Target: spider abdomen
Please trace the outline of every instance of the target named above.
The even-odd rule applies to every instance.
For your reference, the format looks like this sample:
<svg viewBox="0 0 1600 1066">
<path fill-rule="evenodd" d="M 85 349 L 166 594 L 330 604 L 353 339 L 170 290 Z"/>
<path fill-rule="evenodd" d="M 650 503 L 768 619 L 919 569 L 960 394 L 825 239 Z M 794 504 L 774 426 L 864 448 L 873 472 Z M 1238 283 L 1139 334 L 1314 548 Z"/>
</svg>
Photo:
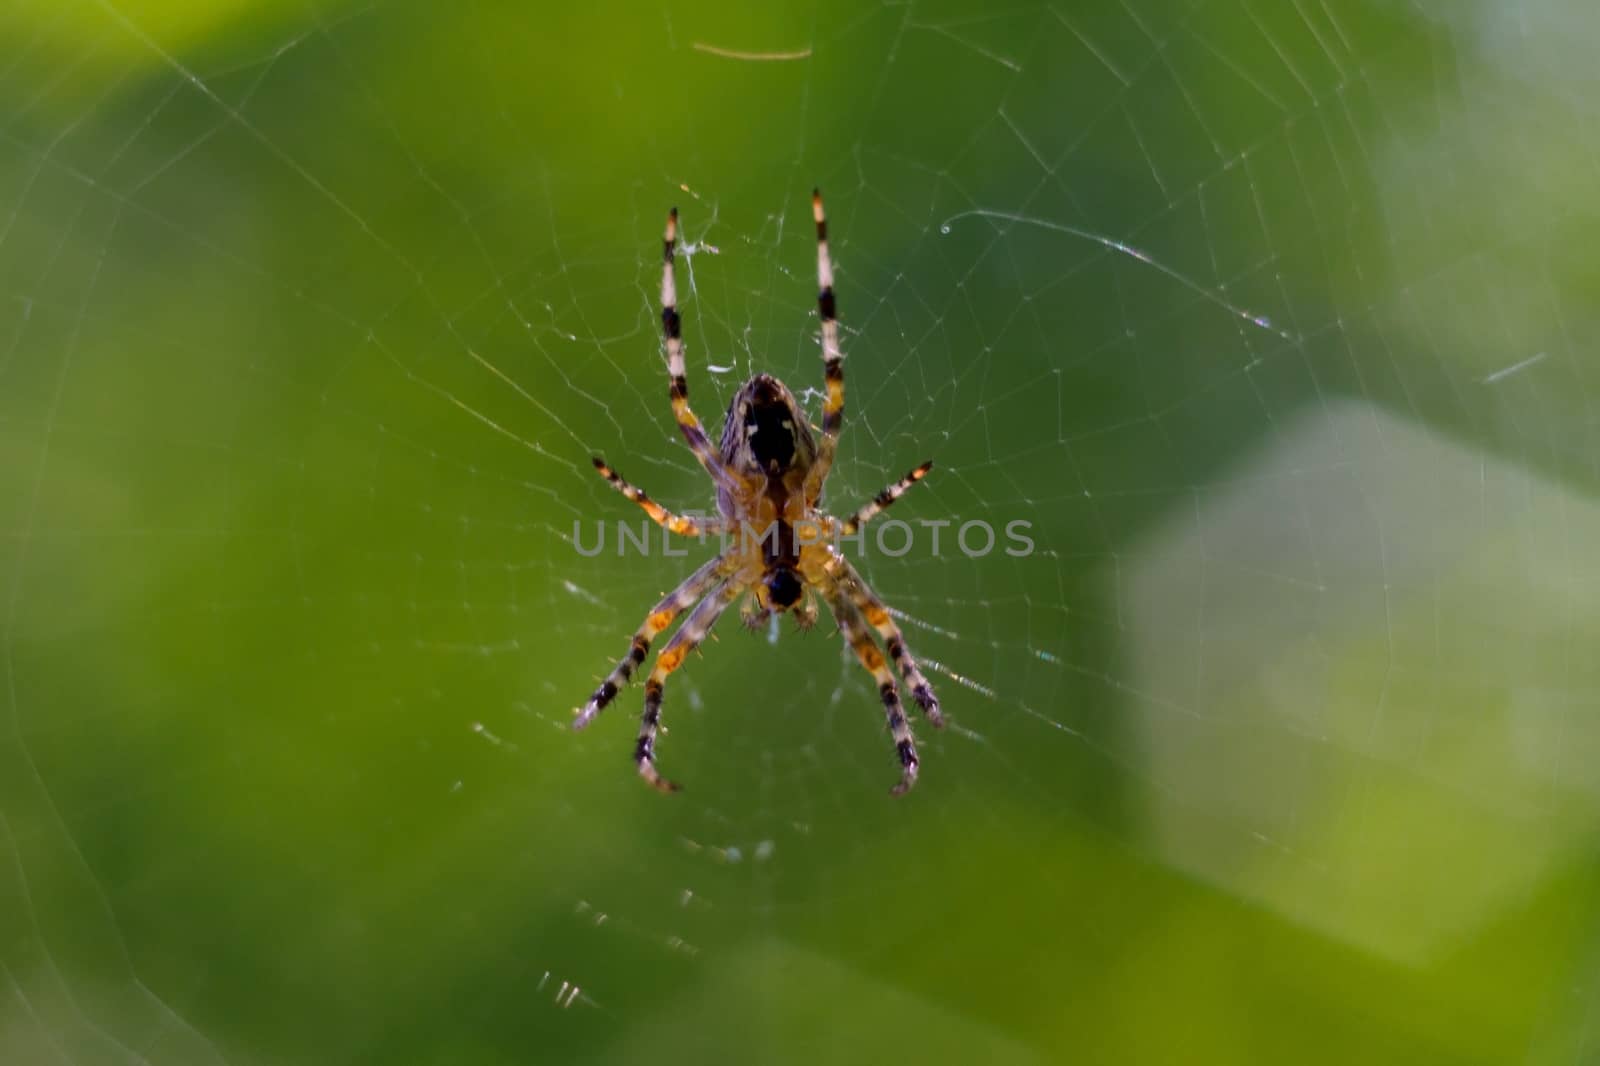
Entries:
<svg viewBox="0 0 1600 1066">
<path fill-rule="evenodd" d="M 720 447 L 722 461 L 741 475 L 780 478 L 797 471 L 803 476 L 815 462 L 817 448 L 808 424 L 793 393 L 778 378 L 760 373 L 745 382 L 730 401 Z"/>
</svg>

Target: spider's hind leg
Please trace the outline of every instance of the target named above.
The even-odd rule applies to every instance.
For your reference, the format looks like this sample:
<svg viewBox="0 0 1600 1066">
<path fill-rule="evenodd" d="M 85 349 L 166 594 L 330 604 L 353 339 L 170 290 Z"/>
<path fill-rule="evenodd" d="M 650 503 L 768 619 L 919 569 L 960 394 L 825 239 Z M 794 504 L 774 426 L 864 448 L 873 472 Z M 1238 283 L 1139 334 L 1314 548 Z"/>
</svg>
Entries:
<svg viewBox="0 0 1600 1066">
<path fill-rule="evenodd" d="M 661 285 L 662 326 L 668 360 L 669 380 L 669 397 L 675 419 L 688 445 L 706 471 L 719 486 L 731 486 L 735 479 L 725 466 L 706 434 L 701 423 L 690 407 L 683 342 L 681 335 L 681 316 L 677 308 L 675 276 L 675 252 L 678 224 L 678 211 L 674 207 L 669 213 L 663 239 L 663 271 Z"/>
</svg>

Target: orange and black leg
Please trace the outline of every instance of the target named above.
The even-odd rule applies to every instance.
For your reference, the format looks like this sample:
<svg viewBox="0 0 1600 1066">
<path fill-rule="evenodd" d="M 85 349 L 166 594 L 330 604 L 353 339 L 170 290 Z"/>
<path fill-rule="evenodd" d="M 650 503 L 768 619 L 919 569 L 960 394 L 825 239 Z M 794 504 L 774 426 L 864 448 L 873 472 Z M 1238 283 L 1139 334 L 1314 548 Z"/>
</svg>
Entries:
<svg viewBox="0 0 1600 1066">
<path fill-rule="evenodd" d="M 813 210 L 817 239 L 818 306 L 819 313 L 825 384 L 822 433 L 816 458 L 808 474 L 805 486 L 808 500 L 814 501 L 819 498 L 823 482 L 830 471 L 842 425 L 844 401 L 843 356 L 840 347 L 832 264 L 829 249 L 827 223 L 820 191 L 813 190 Z"/>
<path fill-rule="evenodd" d="M 680 614 L 703 596 L 722 577 L 724 561 L 720 556 L 706 563 L 665 596 L 650 612 L 634 634 L 629 650 L 595 691 L 585 706 L 578 711 L 572 727 L 578 731 L 585 728 L 615 697 L 647 655 L 652 641 Z"/>
<path fill-rule="evenodd" d="M 663 272 L 661 286 L 662 320 L 670 377 L 669 394 L 674 416 L 687 443 L 701 464 L 719 485 L 731 485 L 734 480 L 707 436 L 699 420 L 689 406 L 684 352 L 681 334 L 681 320 L 677 307 L 674 270 L 678 215 L 674 207 L 669 213 L 663 241 Z"/>
<path fill-rule="evenodd" d="M 901 769 L 901 779 L 890 791 L 896 795 L 903 794 L 915 785 L 918 776 L 919 760 L 909 724 L 900 700 L 898 686 L 879 648 L 873 640 L 858 610 L 841 589 L 835 588 L 823 594 L 844 636 L 864 668 L 872 675 L 878 689 Z"/>
<path fill-rule="evenodd" d="M 852 536 L 871 519 L 891 505 L 929 472 L 933 465 L 931 460 L 922 464 L 891 485 L 879 492 L 875 498 L 842 522 L 844 536 Z"/>
<path fill-rule="evenodd" d="M 930 723 L 941 729 L 945 724 L 938 700 L 931 686 L 907 647 L 902 633 L 882 601 L 847 561 L 843 563 L 839 584 L 852 603 L 881 637 L 890 656 L 899 670 L 914 700 Z"/>
<path fill-rule="evenodd" d="M 606 463 L 602 458 L 596 456 L 591 460 L 597 471 L 624 496 L 641 507 L 653 521 L 675 534 L 691 537 L 701 537 L 719 532 L 721 525 L 718 521 L 682 516 L 668 510 L 653 500 L 642 490 L 631 484 Z"/>
<path fill-rule="evenodd" d="M 639 773 L 648 784 L 663 792 L 675 791 L 680 787 L 660 775 L 655 766 L 655 746 L 666 679 L 707 636 L 722 613 L 746 589 L 739 582 L 730 580 L 724 583 L 704 599 L 658 654 L 651 673 L 645 682 L 645 705 L 634 756 Z"/>
</svg>

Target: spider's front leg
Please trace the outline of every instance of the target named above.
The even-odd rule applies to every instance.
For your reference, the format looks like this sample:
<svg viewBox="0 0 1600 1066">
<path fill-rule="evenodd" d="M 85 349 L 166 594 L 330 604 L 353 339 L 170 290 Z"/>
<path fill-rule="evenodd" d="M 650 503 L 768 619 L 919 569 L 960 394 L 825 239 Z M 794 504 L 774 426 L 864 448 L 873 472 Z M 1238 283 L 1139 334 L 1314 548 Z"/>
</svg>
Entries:
<svg viewBox="0 0 1600 1066">
<path fill-rule="evenodd" d="M 572 724 L 575 730 L 582 730 L 612 701 L 647 655 L 652 640 L 719 580 L 727 563 L 720 555 L 700 567 L 656 604 L 636 631 L 631 641 L 629 650 L 595 691 L 585 706 L 577 712 Z"/>
<path fill-rule="evenodd" d="M 931 686 L 906 645 L 903 634 L 892 618 L 885 604 L 866 584 L 864 580 L 848 561 L 842 559 L 837 581 L 843 592 L 881 637 L 890 656 L 899 668 L 914 700 L 930 723 L 937 728 L 943 728 L 945 724 L 938 700 Z"/>
<path fill-rule="evenodd" d="M 659 724 L 665 681 L 682 663 L 686 656 L 704 640 L 722 613 L 746 589 L 743 583 L 731 579 L 724 582 L 696 607 L 685 622 L 658 654 L 651 673 L 645 682 L 645 705 L 634 755 L 639 774 L 652 786 L 663 792 L 676 791 L 680 786 L 662 777 L 655 768 L 654 749 Z"/>
<path fill-rule="evenodd" d="M 834 588 L 824 595 L 842 633 L 864 668 L 871 673 L 877 685 L 902 771 L 901 780 L 890 790 L 893 795 L 902 795 L 915 785 L 918 776 L 919 760 L 909 724 L 900 701 L 896 680 L 886 664 L 882 653 L 872 639 L 858 611 L 840 589 Z"/>
</svg>

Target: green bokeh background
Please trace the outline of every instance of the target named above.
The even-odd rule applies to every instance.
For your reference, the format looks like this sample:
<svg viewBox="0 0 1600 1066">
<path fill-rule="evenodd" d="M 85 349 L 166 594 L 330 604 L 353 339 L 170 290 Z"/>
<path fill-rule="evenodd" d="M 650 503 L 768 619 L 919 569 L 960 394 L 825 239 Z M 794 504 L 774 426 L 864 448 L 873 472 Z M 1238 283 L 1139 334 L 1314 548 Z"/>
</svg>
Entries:
<svg viewBox="0 0 1600 1066">
<path fill-rule="evenodd" d="M 0 20 L 0 1063 L 1022 1062 L 1587 1062 L 1600 1057 L 1599 785 L 1600 359 L 1596 354 L 1600 16 L 1582 2 L 1099 3 L 581 6 L 8 0 Z M 843 509 L 930 455 L 938 472 L 896 508 L 903 518 L 1032 522 L 1033 556 L 869 555 L 863 565 L 929 662 L 955 727 L 923 735 L 924 781 L 903 801 L 873 692 L 824 626 L 772 642 L 731 625 L 672 681 L 662 764 L 688 791 L 663 800 L 629 772 L 637 691 L 579 737 L 565 723 L 647 607 L 694 559 L 579 556 L 572 523 L 633 516 L 587 466 L 596 451 L 670 505 L 710 504 L 669 418 L 653 308 L 661 214 L 679 203 L 688 241 L 681 279 L 695 401 L 707 422 L 751 371 L 819 386 L 807 194 L 827 189 L 847 337 L 850 419 L 830 498 Z"/>
</svg>

